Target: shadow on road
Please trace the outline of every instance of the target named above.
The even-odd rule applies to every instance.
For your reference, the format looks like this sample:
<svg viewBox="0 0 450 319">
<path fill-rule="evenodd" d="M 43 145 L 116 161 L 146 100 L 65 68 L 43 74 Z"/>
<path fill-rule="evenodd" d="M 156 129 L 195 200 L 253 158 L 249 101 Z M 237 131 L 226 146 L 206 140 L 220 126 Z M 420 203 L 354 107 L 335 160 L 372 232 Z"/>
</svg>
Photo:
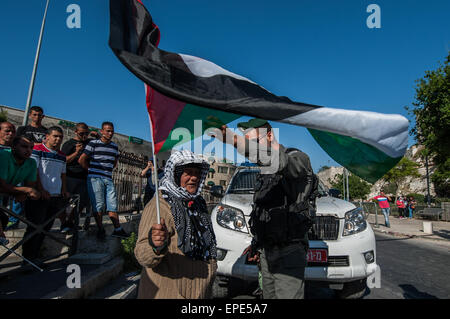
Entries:
<svg viewBox="0 0 450 319">
<path fill-rule="evenodd" d="M 418 290 L 417 289 L 417 288 L 412 285 L 408 284 L 403 284 L 398 286 L 402 289 L 403 289 L 403 295 L 405 299 L 440 299 L 435 296 Z"/>
<path fill-rule="evenodd" d="M 433 234 L 445 239 L 450 239 L 450 231 L 446 230 L 440 230 L 438 231 L 433 231 Z"/>
<path fill-rule="evenodd" d="M 400 238 L 386 238 L 382 239 L 376 238 L 376 242 L 381 242 L 394 241 L 409 240 L 413 238 L 410 237 L 404 237 Z"/>
</svg>

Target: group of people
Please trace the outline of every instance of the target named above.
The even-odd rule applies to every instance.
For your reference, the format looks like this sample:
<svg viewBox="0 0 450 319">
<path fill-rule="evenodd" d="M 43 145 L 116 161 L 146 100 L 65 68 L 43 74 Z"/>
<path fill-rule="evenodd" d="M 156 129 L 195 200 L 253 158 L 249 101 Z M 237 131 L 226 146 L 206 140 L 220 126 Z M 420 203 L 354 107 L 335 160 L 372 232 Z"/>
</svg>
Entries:
<svg viewBox="0 0 450 319">
<path fill-rule="evenodd" d="M 408 218 L 412 219 L 416 206 L 416 201 L 413 196 L 408 197 L 402 195 L 397 198 L 396 205 L 398 209 L 400 219 Z M 390 228 L 389 215 L 390 217 L 390 206 L 389 202 L 393 200 L 383 192 L 380 192 L 380 195 L 374 197 L 372 200 L 378 202 L 380 209 L 384 216 L 385 220 L 385 226 Z"/>
<path fill-rule="evenodd" d="M 118 147 L 112 140 L 114 133 L 114 125 L 110 122 L 102 123 L 100 134 L 91 132 L 85 123 L 77 123 L 75 130 L 75 137 L 62 144 L 64 133 L 58 125 L 47 128 L 42 125 L 44 114 L 42 107 L 32 106 L 29 113 L 30 124 L 17 128 L 10 122 L 0 122 L 0 194 L 3 206 L 8 206 L 16 215 L 25 214 L 26 219 L 36 225 L 43 224 L 57 214 L 61 222 L 61 232 L 69 231 L 79 226 L 74 224 L 74 216 L 86 208 L 88 212 L 92 211 L 98 228 L 97 235 L 100 240 L 106 236 L 101 217 L 107 212 L 114 225 L 112 236 L 123 238 L 130 237 L 120 225 L 117 210 L 117 199 L 114 185 L 112 181 L 112 171 L 117 164 L 118 154 Z M 28 224 L 24 237 L 23 256 L 41 266 L 46 266 L 39 258 L 39 252 L 45 236 L 41 233 L 33 234 L 36 229 Z M 5 230 L 17 227 L 18 221 L 7 217 L 4 213 L 0 212 L 0 238 L 6 243 Z M 74 208 L 67 215 L 65 208 L 71 195 L 80 195 L 80 201 L 76 212 Z M 53 220 L 44 227 L 47 232 L 53 225 Z"/>
<path fill-rule="evenodd" d="M 187 150 L 173 152 L 164 167 L 164 174 L 159 183 L 159 191 L 145 206 L 140 223 L 135 251 L 135 256 L 143 268 L 139 288 L 138 298 L 210 298 L 217 267 L 216 239 L 206 205 L 201 193 L 210 165 L 201 157 Z M 309 193 L 313 173 L 309 158 L 306 154 L 296 149 L 287 149 L 276 140 L 269 123 L 265 120 L 253 119 L 248 122 L 238 123 L 244 130 L 244 136 L 237 135 L 223 124 L 214 137 L 233 146 L 246 157 L 250 157 L 250 143 L 253 147 L 266 149 L 271 156 L 271 161 L 265 163 L 255 160 L 259 165 L 276 165 L 274 171 L 258 178 L 261 182 L 255 189 L 254 200 L 255 204 L 251 215 L 252 221 L 250 226 L 254 239 L 251 246 L 243 252 L 249 262 L 256 262 L 260 265 L 262 275 L 263 297 L 269 299 L 281 298 L 296 299 L 304 297 L 304 275 L 307 262 L 308 240 L 308 215 L 312 210 Z M 277 221 L 262 218 L 272 213 L 281 218 L 289 218 L 290 222 L 285 228 L 278 227 Z M 151 168 L 150 162 L 147 171 Z"/>
<path fill-rule="evenodd" d="M 158 171 L 159 191 L 155 193 L 156 176 L 152 176 L 153 165 L 150 161 L 140 175 L 151 179 L 146 190 L 145 205 L 140 223 L 135 251 L 136 258 L 143 267 L 138 298 L 210 298 L 217 268 L 217 256 L 216 239 L 205 201 L 201 194 L 209 169 L 209 163 L 200 156 L 186 150 L 173 152 L 164 167 L 164 171 Z M 120 226 L 117 214 L 117 200 L 111 176 L 117 161 L 118 147 L 111 140 L 114 134 L 114 125 L 109 122 L 103 122 L 100 138 L 89 139 L 89 130 L 85 123 L 77 123 L 75 133 L 76 137 L 65 143 L 60 150 L 64 132 L 58 127 L 45 128 L 41 125 L 43 109 L 34 107 L 30 113 L 31 126 L 19 129 L 23 135 L 14 136 L 15 130 L 11 123 L 1 123 L 0 143 L 6 150 L 0 151 L 0 193 L 6 194 L 19 203 L 25 202 L 25 212 L 28 219 L 38 225 L 53 215 L 60 209 L 71 194 L 79 194 L 81 199 L 80 207 L 87 206 L 89 197 L 98 228 L 98 237 L 103 238 L 105 234 L 101 219 L 103 213 L 107 212 L 115 227 L 113 235 L 124 237 L 128 236 Z M 214 137 L 233 146 L 243 155 L 262 167 L 269 166 L 274 169 L 260 174 L 254 196 L 254 206 L 251 215 L 250 228 L 254 237 L 251 245 L 243 253 L 250 262 L 257 262 L 261 270 L 264 299 L 281 298 L 293 299 L 304 298 L 306 258 L 308 247 L 307 234 L 311 216 L 315 208 L 310 196 L 315 175 L 311 167 L 309 157 L 298 149 L 286 148 L 277 142 L 270 125 L 266 120 L 253 119 L 238 125 L 244 132 L 243 136 L 237 135 L 225 125 L 216 131 Z M 44 236 L 38 234 L 24 244 L 23 256 L 38 262 L 37 255 Z M 260 157 L 253 158 L 251 147 L 266 150 L 271 161 L 262 163 Z M 269 216 L 290 220 L 286 227 L 281 227 L 275 218 L 265 218 Z M 70 214 L 63 222 L 63 226 L 72 227 Z M 5 216 L 2 216 L 0 236 L 4 236 Z M 25 236 L 30 235 L 34 228 L 28 226 Z"/>
<path fill-rule="evenodd" d="M 413 196 L 408 197 L 402 195 L 397 198 L 397 200 L 396 204 L 398 209 L 399 215 L 399 219 L 402 219 L 407 218 L 412 219 L 416 206 L 417 203 Z"/>
</svg>

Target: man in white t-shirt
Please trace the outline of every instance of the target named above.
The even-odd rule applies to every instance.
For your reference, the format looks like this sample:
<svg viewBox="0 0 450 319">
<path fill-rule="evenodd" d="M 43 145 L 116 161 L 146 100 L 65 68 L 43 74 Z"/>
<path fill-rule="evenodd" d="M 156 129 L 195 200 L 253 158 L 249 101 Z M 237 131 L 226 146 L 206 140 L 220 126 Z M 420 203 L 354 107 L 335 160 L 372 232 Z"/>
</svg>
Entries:
<svg viewBox="0 0 450 319">
<path fill-rule="evenodd" d="M 67 202 L 69 195 L 66 191 L 66 155 L 59 150 L 63 139 L 63 132 L 61 128 L 57 126 L 49 128 L 45 137 L 45 144 L 34 145 L 32 157 L 37 163 L 37 187 L 42 195 L 40 200 L 27 200 L 25 211 L 27 219 L 36 224 L 42 224 L 62 209 Z M 45 266 L 37 260 L 40 248 L 43 242 L 45 235 L 41 234 L 33 235 L 33 238 L 23 244 L 23 256 L 38 263 L 42 266 Z M 25 237 L 35 229 L 28 225 L 25 235 Z M 52 220 L 44 229 L 49 232 L 53 224 Z M 65 212 L 60 214 L 62 223 L 64 222 Z"/>
</svg>

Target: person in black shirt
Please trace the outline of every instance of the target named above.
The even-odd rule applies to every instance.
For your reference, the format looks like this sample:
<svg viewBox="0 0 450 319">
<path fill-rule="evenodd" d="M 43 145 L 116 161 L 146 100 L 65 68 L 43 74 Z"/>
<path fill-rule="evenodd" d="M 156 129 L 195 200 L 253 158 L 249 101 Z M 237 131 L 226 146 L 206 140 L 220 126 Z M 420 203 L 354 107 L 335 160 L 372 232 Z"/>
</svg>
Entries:
<svg viewBox="0 0 450 319">
<path fill-rule="evenodd" d="M 86 219 L 84 225 L 85 230 L 88 229 L 90 222 L 90 206 L 87 188 L 87 177 L 88 173 L 87 170 L 83 169 L 78 162 L 78 160 L 86 145 L 92 140 L 88 138 L 90 132 L 88 126 L 84 123 L 77 123 L 75 131 L 75 137 L 65 142 L 62 147 L 62 152 L 66 154 L 66 161 L 67 165 L 66 172 L 66 179 L 67 191 L 72 194 L 76 194 L 80 195 L 80 203 L 78 212 L 72 211 L 66 224 L 61 226 L 61 231 L 68 231 L 76 226 L 73 221 L 74 217 L 74 213 L 80 214 L 85 207 L 86 209 Z"/>
<path fill-rule="evenodd" d="M 42 143 L 45 137 L 47 132 L 47 128 L 42 125 L 42 121 L 44 117 L 43 110 L 40 106 L 31 106 L 29 116 L 30 124 L 26 126 L 20 126 L 17 130 L 16 136 L 25 136 L 31 140 L 36 144 Z"/>
</svg>

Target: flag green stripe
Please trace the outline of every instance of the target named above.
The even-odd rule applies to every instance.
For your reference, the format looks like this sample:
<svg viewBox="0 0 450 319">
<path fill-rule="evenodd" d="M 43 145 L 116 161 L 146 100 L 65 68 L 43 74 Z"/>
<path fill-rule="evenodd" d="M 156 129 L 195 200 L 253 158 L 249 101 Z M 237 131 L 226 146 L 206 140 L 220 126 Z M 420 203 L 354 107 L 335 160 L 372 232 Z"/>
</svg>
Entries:
<svg viewBox="0 0 450 319">
<path fill-rule="evenodd" d="M 399 162 L 402 157 L 394 158 L 390 157 L 383 152 L 372 146 L 362 142 L 357 139 L 350 137 L 313 129 L 308 129 L 311 134 L 318 143 L 330 157 L 353 173 L 357 175 L 370 183 L 374 183 Z"/>
<path fill-rule="evenodd" d="M 227 124 L 241 117 L 241 115 L 217 110 L 215 110 L 190 104 L 186 104 L 179 116 L 174 126 L 170 132 L 160 151 L 161 152 L 169 150 L 182 140 L 182 137 L 176 140 L 171 139 L 173 131 L 179 128 L 186 128 L 190 133 L 190 141 L 200 136 L 202 136 L 205 130 L 211 127 L 219 127 L 220 125 Z M 201 120 L 203 125 L 201 132 L 195 132 L 194 127 L 194 120 Z M 221 122 L 217 122 L 218 119 Z"/>
</svg>

